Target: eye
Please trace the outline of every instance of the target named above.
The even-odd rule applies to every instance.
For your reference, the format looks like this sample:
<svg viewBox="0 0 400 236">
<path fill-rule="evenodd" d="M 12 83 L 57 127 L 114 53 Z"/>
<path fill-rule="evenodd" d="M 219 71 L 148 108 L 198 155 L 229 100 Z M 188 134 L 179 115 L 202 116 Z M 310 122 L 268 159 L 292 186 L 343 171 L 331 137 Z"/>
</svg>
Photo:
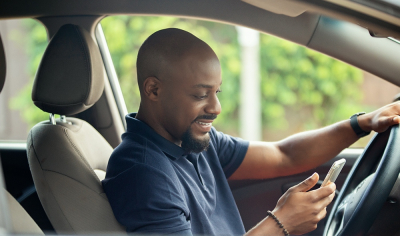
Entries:
<svg viewBox="0 0 400 236">
<path fill-rule="evenodd" d="M 216 92 L 217 95 L 219 93 L 223 91 L 220 89 L 219 88 Z"/>
<path fill-rule="evenodd" d="M 208 95 L 199 96 L 195 95 L 194 96 L 195 98 L 199 100 L 202 100 L 208 97 Z"/>
</svg>

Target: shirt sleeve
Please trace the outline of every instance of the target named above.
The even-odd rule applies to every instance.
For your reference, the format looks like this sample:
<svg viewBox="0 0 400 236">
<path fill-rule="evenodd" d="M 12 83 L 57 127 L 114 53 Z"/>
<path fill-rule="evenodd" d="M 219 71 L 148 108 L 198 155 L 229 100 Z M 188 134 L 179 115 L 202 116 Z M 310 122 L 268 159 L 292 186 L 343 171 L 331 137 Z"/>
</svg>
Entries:
<svg viewBox="0 0 400 236">
<path fill-rule="evenodd" d="M 218 157 L 221 165 L 225 174 L 226 178 L 228 178 L 235 172 L 242 162 L 247 152 L 248 146 L 249 146 L 249 142 L 240 138 L 236 138 L 217 131 L 213 127 L 210 132 L 212 138 L 215 145 Z"/>
<path fill-rule="evenodd" d="M 173 183 L 171 179 L 163 172 L 145 164 L 137 164 L 117 176 L 103 180 L 103 187 L 105 191 L 116 218 L 126 228 L 128 232 L 150 233 L 157 234 L 180 234 L 191 235 L 190 218 L 190 214 L 182 196 L 179 186 Z"/>
</svg>

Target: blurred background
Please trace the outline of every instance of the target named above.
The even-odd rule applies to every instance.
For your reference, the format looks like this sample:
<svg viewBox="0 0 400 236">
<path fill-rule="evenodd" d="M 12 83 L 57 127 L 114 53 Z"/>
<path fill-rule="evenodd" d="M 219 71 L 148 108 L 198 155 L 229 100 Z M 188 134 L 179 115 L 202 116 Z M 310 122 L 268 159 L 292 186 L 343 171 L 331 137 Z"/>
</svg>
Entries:
<svg viewBox="0 0 400 236">
<path fill-rule="evenodd" d="M 319 128 L 350 117 L 354 113 L 362 111 L 368 112 L 391 102 L 400 89 L 396 86 L 377 77 L 322 54 L 274 36 L 259 33 L 249 29 L 220 23 L 171 17 L 129 16 L 113 16 L 103 19 L 101 23 L 119 80 L 129 113 L 137 111 L 140 101 L 136 78 L 136 60 L 138 49 L 145 39 L 157 30 L 171 27 L 183 29 L 190 32 L 210 45 L 219 57 L 221 63 L 223 82 L 219 96 L 222 108 L 222 112 L 214 123 L 216 129 L 225 133 L 251 140 L 276 141 L 298 132 Z M 48 119 L 48 114 L 41 111 L 32 104 L 31 91 L 34 77 L 41 58 L 48 43 L 47 32 L 41 23 L 30 19 L 0 21 L 0 32 L 6 49 L 7 67 L 7 77 L 5 87 L 0 95 L 0 140 L 26 140 L 29 129 L 37 122 Z M 368 141 L 368 136 L 355 143 L 352 147 L 364 147 Z"/>
</svg>

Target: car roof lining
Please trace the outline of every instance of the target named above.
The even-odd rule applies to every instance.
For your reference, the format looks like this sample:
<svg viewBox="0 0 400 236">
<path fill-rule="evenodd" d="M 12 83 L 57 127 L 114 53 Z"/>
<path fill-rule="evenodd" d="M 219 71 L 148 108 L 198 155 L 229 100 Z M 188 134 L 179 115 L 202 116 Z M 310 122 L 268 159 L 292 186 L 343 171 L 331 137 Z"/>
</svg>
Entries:
<svg viewBox="0 0 400 236">
<path fill-rule="evenodd" d="M 385 20 L 394 24 L 400 25 L 398 18 L 400 15 L 400 3 L 390 3 L 389 1 L 379 0 L 380 1 L 375 0 L 371 1 L 372 0 L 327 0 L 325 1 L 333 2 L 338 5 L 344 6 L 347 8 L 362 12 L 369 15 L 374 16 L 380 19 Z"/>
<path fill-rule="evenodd" d="M 313 12 L 317 12 L 324 15 L 337 19 L 350 22 L 368 29 L 371 31 L 376 32 L 380 35 L 384 35 L 389 36 L 400 39 L 400 21 L 395 19 L 393 15 L 382 11 L 377 16 L 377 11 L 373 9 L 365 7 L 365 5 L 359 5 L 359 7 L 350 4 L 337 4 L 343 2 L 340 0 L 332 0 L 328 1 L 314 0 L 297 0 L 297 1 L 310 5 Z"/>
<path fill-rule="evenodd" d="M 66 24 L 71 24 L 78 25 L 85 29 L 90 33 L 96 43 L 97 41 L 94 36 L 95 30 L 98 23 L 104 16 L 88 15 L 81 15 L 79 16 L 69 16 L 47 17 L 43 17 L 35 18 L 39 21 L 44 25 L 46 26 L 48 37 L 50 39 L 53 37 L 60 27 Z"/>
<path fill-rule="evenodd" d="M 252 5 L 260 8 L 277 14 L 281 14 L 293 17 L 297 17 L 310 9 L 305 6 L 305 5 L 300 3 L 300 4 L 294 1 L 280 0 L 279 1 L 273 0 L 242 0 L 242 1 Z"/>
<path fill-rule="evenodd" d="M 393 4 L 390 4 L 383 1 L 359 0 L 324 0 L 325 4 L 328 2 L 336 5 L 341 6 L 354 11 L 362 13 L 368 16 L 373 16 L 378 19 L 385 21 L 394 25 L 400 26 L 400 21 L 397 19 L 400 15 L 400 11 L 398 7 Z M 305 12 L 309 12 L 320 13 L 321 9 L 321 5 L 315 4 L 314 5 L 314 1 L 306 0 L 301 1 L 285 0 L 275 1 L 277 0 L 241 0 L 247 3 L 260 8 L 277 14 L 281 14 L 293 17 L 295 17 Z"/>
</svg>

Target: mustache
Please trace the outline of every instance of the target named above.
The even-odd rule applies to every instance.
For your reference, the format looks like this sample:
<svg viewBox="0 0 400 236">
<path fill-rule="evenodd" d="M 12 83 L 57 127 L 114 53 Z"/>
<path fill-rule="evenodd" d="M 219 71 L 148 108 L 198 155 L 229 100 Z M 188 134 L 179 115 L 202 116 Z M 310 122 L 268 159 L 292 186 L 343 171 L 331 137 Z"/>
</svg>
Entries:
<svg viewBox="0 0 400 236">
<path fill-rule="evenodd" d="M 194 122 L 201 119 L 213 120 L 217 118 L 217 115 L 213 114 L 208 114 L 206 115 L 202 115 L 197 117 L 194 121 Z"/>
</svg>

